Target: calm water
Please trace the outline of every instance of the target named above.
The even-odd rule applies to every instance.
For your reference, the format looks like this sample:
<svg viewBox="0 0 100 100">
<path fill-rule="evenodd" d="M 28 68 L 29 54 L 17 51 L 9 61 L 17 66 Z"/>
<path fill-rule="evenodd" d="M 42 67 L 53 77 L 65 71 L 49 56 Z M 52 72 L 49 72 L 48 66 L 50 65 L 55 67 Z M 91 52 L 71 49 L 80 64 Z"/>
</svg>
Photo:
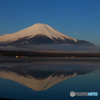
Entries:
<svg viewBox="0 0 100 100">
<path fill-rule="evenodd" d="M 5 98 L 10 98 L 24 100 L 95 100 L 100 100 L 100 62 L 98 61 L 91 61 L 87 62 L 83 61 L 44 61 L 39 61 L 37 62 L 20 62 L 0 63 L 0 97 Z M 80 97 L 76 96 L 74 97 L 70 97 L 70 93 L 71 91 L 80 92 L 98 92 L 98 96 L 96 97 Z"/>
</svg>

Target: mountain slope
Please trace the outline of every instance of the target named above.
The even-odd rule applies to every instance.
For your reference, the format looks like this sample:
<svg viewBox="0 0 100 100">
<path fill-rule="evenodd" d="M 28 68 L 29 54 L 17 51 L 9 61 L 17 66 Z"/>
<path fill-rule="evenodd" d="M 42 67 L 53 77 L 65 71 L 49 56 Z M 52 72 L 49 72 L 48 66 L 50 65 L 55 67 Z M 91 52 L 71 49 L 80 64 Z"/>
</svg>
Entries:
<svg viewBox="0 0 100 100">
<path fill-rule="evenodd" d="M 5 34 L 1 36 L 0 37 L 0 45 L 10 45 L 8 44 L 12 45 L 16 45 L 29 44 L 40 44 L 55 43 L 59 43 L 57 44 L 61 43 L 68 44 L 73 44 L 92 45 L 92 44 L 86 41 L 80 40 L 75 39 L 61 33 L 54 29 L 48 25 L 47 24 L 43 24 L 37 23 L 39 24 L 35 24 L 29 27 L 14 33 L 10 34 Z"/>
</svg>

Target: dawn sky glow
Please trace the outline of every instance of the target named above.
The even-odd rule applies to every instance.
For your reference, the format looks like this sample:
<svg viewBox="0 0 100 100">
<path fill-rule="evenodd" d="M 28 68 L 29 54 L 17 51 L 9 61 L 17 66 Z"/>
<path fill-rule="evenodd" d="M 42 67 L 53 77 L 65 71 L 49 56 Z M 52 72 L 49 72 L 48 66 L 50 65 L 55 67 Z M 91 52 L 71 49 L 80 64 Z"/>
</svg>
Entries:
<svg viewBox="0 0 100 100">
<path fill-rule="evenodd" d="M 100 0 L 0 0 L 0 35 L 13 33 L 25 28 L 26 28 L 36 23 L 44 23 L 49 25 L 53 28 L 61 32 L 62 33 L 74 38 L 82 40 L 86 40 L 90 42 L 100 46 L 100 6 Z"/>
</svg>

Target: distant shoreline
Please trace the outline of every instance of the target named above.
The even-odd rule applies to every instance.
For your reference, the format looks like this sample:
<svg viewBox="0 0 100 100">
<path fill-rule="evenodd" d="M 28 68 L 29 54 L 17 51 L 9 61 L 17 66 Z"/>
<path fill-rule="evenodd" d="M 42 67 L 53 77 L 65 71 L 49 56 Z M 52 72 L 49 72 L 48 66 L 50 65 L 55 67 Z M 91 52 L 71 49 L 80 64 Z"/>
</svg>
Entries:
<svg viewBox="0 0 100 100">
<path fill-rule="evenodd" d="M 22 58 L 8 57 L 0 57 L 0 63 L 20 63 L 24 62 L 22 63 L 33 62 L 96 62 L 100 63 L 100 58 L 72 58 L 58 57 L 34 57 Z"/>
<path fill-rule="evenodd" d="M 96 58 L 100 58 L 100 53 L 70 53 L 56 52 L 48 52 L 34 51 L 21 51 L 7 50 L 0 50 L 0 56 L 3 57 L 11 57 L 20 58 L 35 57 L 61 57 L 70 58 L 68 57 L 75 58 L 84 58 L 82 57 L 89 58 L 93 57 Z"/>
</svg>

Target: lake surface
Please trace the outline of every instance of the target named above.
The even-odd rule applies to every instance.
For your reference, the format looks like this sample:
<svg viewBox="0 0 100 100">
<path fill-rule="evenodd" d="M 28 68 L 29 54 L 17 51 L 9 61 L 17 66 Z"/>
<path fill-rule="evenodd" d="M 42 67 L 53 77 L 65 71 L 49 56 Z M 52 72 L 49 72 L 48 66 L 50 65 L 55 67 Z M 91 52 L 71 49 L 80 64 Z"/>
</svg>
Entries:
<svg viewBox="0 0 100 100">
<path fill-rule="evenodd" d="M 31 62 L 24 61 L 24 62 L 20 60 L 21 61 L 0 62 L 0 97 L 3 98 L 9 98 L 23 100 L 100 100 L 100 95 L 99 97 L 100 91 L 100 59 L 85 60 L 72 60 L 77 58 L 75 58 L 71 59 L 71 58 L 67 60 L 49 60 L 39 60 Z M 71 97 L 70 94 L 71 91 L 78 92 L 98 92 L 98 96 L 79 96 Z"/>
</svg>

